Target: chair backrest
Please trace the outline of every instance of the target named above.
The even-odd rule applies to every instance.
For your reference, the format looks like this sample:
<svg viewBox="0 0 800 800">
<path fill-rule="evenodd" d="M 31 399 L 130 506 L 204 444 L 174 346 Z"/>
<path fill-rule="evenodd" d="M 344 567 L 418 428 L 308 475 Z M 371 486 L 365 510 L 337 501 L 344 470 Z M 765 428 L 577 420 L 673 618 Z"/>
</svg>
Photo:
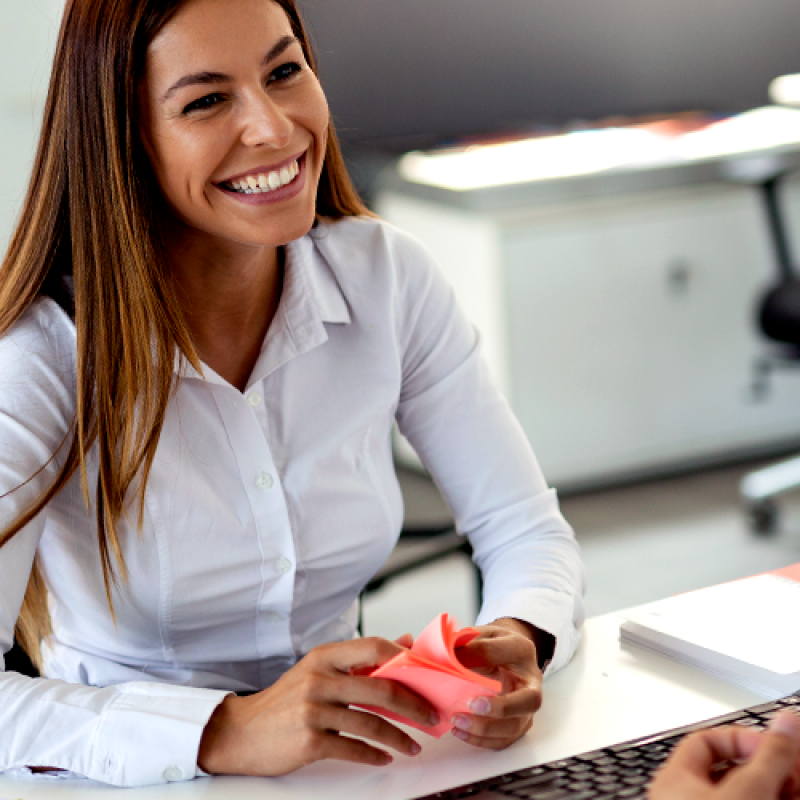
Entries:
<svg viewBox="0 0 800 800">
<path fill-rule="evenodd" d="M 796 276 L 779 195 L 779 185 L 786 173 L 778 173 L 762 181 L 759 185 L 766 212 L 770 235 L 777 263 L 780 278 L 778 283 L 768 289 L 761 301 L 759 309 L 759 324 L 763 333 L 768 337 L 776 341 L 792 345 L 800 345 L 800 280 Z"/>
<path fill-rule="evenodd" d="M 33 678 L 40 677 L 39 673 L 26 654 L 15 640 L 13 647 L 4 657 L 5 665 L 5 670 L 9 672 L 16 672 Z"/>
</svg>

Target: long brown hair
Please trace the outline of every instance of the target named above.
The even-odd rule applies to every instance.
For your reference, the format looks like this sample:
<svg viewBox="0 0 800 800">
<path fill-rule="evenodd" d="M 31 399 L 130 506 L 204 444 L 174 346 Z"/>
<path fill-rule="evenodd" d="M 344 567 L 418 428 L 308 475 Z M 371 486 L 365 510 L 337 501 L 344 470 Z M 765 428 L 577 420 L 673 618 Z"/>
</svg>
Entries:
<svg viewBox="0 0 800 800">
<path fill-rule="evenodd" d="M 31 182 L 0 273 L 0 335 L 5 334 L 39 296 L 50 296 L 74 317 L 77 333 L 77 404 L 74 427 L 61 446 L 69 448 L 57 478 L 35 503 L 0 535 L 1 547 L 39 514 L 79 470 L 87 508 L 94 502 L 98 541 L 108 602 L 113 615 L 112 587 L 128 577 L 116 526 L 136 477 L 138 517 L 141 526 L 145 489 L 174 384 L 173 369 L 176 351 L 199 369 L 200 365 L 171 282 L 156 214 L 161 196 L 141 142 L 137 88 L 144 74 L 146 51 L 151 41 L 187 0 L 68 0 L 60 31 Z M 335 219 L 367 213 L 348 176 L 332 124 L 317 199 L 317 216 Z M 17 624 L 17 637 L 28 654 L 40 665 L 40 643 L 50 630 L 45 584 L 35 564 Z M 317 71 L 311 45 L 294 0 L 272 0 L 284 9 L 312 70 Z M 97 486 L 88 487 L 87 454 L 96 445 L 99 465 Z"/>
</svg>

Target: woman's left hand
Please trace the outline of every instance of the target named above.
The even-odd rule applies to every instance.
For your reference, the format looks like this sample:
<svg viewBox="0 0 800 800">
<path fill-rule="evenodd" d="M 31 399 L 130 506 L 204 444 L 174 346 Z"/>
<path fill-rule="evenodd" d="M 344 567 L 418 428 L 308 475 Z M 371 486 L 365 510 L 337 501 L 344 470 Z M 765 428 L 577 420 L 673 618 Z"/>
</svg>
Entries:
<svg viewBox="0 0 800 800">
<path fill-rule="evenodd" d="M 542 673 L 537 664 L 537 650 L 532 638 L 532 627 L 515 619 L 503 618 L 489 625 L 478 627 L 481 635 L 465 646 L 457 649 L 456 655 L 464 666 L 500 681 L 503 687 L 500 695 L 490 698 L 477 694 L 470 704 L 472 713 L 456 715 L 452 720 L 453 735 L 473 745 L 496 750 L 503 749 L 524 735 L 531 727 L 534 713 L 540 708 L 542 699 Z"/>
</svg>

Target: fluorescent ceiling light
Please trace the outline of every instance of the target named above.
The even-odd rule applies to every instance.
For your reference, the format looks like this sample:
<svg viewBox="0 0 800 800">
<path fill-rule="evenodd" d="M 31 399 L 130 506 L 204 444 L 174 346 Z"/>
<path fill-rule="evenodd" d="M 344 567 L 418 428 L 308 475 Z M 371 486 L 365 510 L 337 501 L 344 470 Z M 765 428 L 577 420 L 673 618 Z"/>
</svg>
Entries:
<svg viewBox="0 0 800 800">
<path fill-rule="evenodd" d="M 594 173 L 633 163 L 649 162 L 663 158 L 664 145 L 660 136 L 642 129 L 628 128 L 607 128 L 484 146 L 478 145 L 459 150 L 436 153 L 409 153 L 400 160 L 400 172 L 407 180 L 461 191 Z"/>
<path fill-rule="evenodd" d="M 794 145 L 800 143 L 800 110 L 773 106 L 764 106 L 738 115 L 711 125 L 704 129 L 683 135 L 676 141 L 676 148 L 679 155 L 687 160 L 704 159 L 749 153 L 780 147 Z"/>
<path fill-rule="evenodd" d="M 800 74 L 792 74 L 779 77 L 773 80 L 770 84 L 768 90 L 770 99 L 776 103 L 786 105 L 800 105 Z"/>
<path fill-rule="evenodd" d="M 463 149 L 434 152 L 413 152 L 402 157 L 399 163 L 400 175 L 408 181 L 458 191 L 464 191 L 592 174 L 627 167 L 668 165 L 739 154 L 800 143 L 800 110 L 770 106 L 747 112 L 682 135 L 665 135 L 639 127 L 598 129 L 496 144 L 470 146 Z"/>
</svg>

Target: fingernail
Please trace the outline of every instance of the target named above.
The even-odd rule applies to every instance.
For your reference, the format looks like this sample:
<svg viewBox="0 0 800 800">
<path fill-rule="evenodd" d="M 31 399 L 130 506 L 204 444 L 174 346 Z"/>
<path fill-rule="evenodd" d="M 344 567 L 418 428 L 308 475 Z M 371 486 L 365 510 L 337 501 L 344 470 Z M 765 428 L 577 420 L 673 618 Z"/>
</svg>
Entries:
<svg viewBox="0 0 800 800">
<path fill-rule="evenodd" d="M 464 731 L 457 729 L 453 729 L 452 732 L 453 736 L 461 740 L 467 740 L 468 734 Z"/>
<path fill-rule="evenodd" d="M 411 746 L 411 754 L 415 756 L 419 754 L 422 750 L 421 746 L 417 743 L 413 742 Z"/>
<path fill-rule="evenodd" d="M 773 718 L 769 726 L 770 730 L 786 735 L 793 739 L 800 739 L 800 719 L 792 712 L 784 711 Z"/>
<path fill-rule="evenodd" d="M 440 720 L 439 716 L 436 712 L 432 712 L 429 718 L 429 724 L 434 726 L 439 724 Z"/>
<path fill-rule="evenodd" d="M 468 706 L 473 713 L 480 715 L 485 715 L 489 713 L 490 709 L 490 704 L 488 699 L 484 697 L 478 697 L 480 698 L 475 698 L 469 701 Z"/>
<path fill-rule="evenodd" d="M 386 766 L 390 765 L 393 761 L 393 757 L 389 754 L 384 752 L 382 761 L 382 765 Z"/>
<path fill-rule="evenodd" d="M 472 724 L 470 719 L 463 715 L 457 715 L 452 718 L 451 723 L 455 728 L 460 729 L 465 731 L 470 729 Z"/>
</svg>

